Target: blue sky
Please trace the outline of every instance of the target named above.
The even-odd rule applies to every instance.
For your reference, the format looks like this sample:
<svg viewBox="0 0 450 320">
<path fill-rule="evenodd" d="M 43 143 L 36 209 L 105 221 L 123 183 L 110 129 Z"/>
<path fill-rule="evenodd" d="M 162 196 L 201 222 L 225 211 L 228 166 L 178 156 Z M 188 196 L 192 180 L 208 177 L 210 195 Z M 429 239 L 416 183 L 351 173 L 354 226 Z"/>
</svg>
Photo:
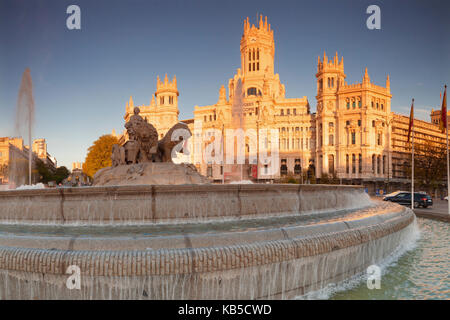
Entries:
<svg viewBox="0 0 450 320">
<path fill-rule="evenodd" d="M 411 98 L 415 98 L 415 113 L 418 118 L 429 120 L 429 111 L 439 105 L 439 93 L 446 82 L 450 85 L 449 1 L 370 1 L 360 0 L 270 1 L 160 0 L 156 1 L 118 0 L 71 1 L 55 0 L 0 0 L 0 136 L 14 136 L 15 107 L 22 74 L 26 67 L 31 68 L 36 106 L 35 136 L 46 138 L 49 152 L 58 159 L 58 164 L 70 167 L 72 162 L 84 160 L 87 149 L 100 135 L 123 130 L 125 104 L 131 94 L 136 104 L 148 104 L 156 88 L 156 76 L 164 77 L 165 72 L 172 78 L 176 73 L 180 94 L 179 101 L 180 119 L 192 118 L 194 105 L 207 105 L 217 102 L 219 86 L 227 83 L 240 65 L 239 43 L 242 33 L 243 21 L 248 15 L 254 24 L 257 13 L 267 15 L 275 36 L 275 70 L 286 87 L 288 98 L 307 96 L 314 112 L 315 108 L 315 77 L 317 57 L 326 51 L 328 55 L 343 54 L 348 83 L 361 81 L 365 66 L 375 84 L 384 85 L 387 73 L 391 75 L 392 111 L 408 114 Z M 66 7 L 75 3 L 81 7 L 81 30 L 67 30 L 66 25 Z M 366 9 L 371 3 L 381 7 L 381 30 L 369 30 L 366 26 Z"/>
</svg>

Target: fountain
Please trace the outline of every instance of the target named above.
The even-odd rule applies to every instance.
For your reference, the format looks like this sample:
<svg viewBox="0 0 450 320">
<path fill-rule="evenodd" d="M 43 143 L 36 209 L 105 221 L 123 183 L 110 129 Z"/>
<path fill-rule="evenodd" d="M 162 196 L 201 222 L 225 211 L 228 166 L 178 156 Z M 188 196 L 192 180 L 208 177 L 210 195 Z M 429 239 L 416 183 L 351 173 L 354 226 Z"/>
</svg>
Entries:
<svg viewBox="0 0 450 320">
<path fill-rule="evenodd" d="M 23 74 L 19 91 L 16 108 L 15 130 L 16 136 L 28 135 L 28 179 L 25 179 L 26 174 L 25 174 L 21 164 L 20 157 L 18 159 L 16 153 L 12 151 L 11 156 L 9 175 L 9 180 L 12 187 L 23 185 L 27 183 L 30 185 L 32 184 L 32 165 L 33 161 L 32 154 L 32 133 L 34 122 L 34 107 L 33 88 L 31 76 L 29 68 L 26 68 Z"/>
<path fill-rule="evenodd" d="M 415 217 L 410 209 L 388 202 L 373 203 L 360 186 L 249 184 L 211 185 L 192 166 L 173 164 L 169 155 L 182 145 L 191 132 L 178 123 L 160 142 L 154 127 L 142 120 L 137 109 L 126 126 L 130 140 L 123 146 L 115 146 L 112 155 L 113 167 L 103 169 L 96 174 L 93 187 L 35 190 L 11 190 L 0 193 L 0 299 L 288 299 L 307 294 L 365 271 L 367 267 L 386 258 L 415 233 Z"/>
</svg>

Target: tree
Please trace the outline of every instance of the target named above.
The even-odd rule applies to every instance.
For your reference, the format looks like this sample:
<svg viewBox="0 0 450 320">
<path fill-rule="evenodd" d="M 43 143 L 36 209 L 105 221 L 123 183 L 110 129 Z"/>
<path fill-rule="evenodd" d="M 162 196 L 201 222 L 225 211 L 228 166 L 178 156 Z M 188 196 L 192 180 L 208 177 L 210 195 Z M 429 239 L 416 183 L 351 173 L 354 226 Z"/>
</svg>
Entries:
<svg viewBox="0 0 450 320">
<path fill-rule="evenodd" d="M 41 159 L 36 158 L 35 161 L 35 166 L 37 170 L 38 176 L 38 180 L 39 182 L 47 184 L 49 181 L 53 181 L 53 174 Z"/>
<path fill-rule="evenodd" d="M 58 185 L 60 183 L 70 175 L 70 171 L 64 166 L 62 166 L 57 168 L 55 174 L 52 176 Z"/>
<path fill-rule="evenodd" d="M 415 143 L 414 148 L 414 177 L 416 187 L 423 189 L 423 191 L 431 192 L 445 181 L 446 177 L 446 151 L 444 145 L 429 143 L 423 144 Z M 411 161 L 410 159 L 405 167 L 406 171 L 406 175 L 410 180 L 411 176 Z"/>
<path fill-rule="evenodd" d="M 102 135 L 99 139 L 95 141 L 91 147 L 89 147 L 87 156 L 83 165 L 83 171 L 88 177 L 93 177 L 97 171 L 103 168 L 111 166 L 111 161 L 112 147 L 114 144 L 118 144 L 118 139 L 111 135 Z"/>
</svg>

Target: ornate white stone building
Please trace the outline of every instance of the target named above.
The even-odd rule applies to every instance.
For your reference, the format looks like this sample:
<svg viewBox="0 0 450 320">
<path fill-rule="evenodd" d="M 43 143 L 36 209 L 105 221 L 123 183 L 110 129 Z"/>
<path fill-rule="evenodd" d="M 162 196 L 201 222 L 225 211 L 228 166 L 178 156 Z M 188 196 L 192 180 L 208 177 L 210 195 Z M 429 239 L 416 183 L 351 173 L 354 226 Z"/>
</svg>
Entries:
<svg viewBox="0 0 450 320">
<path fill-rule="evenodd" d="M 320 178 L 333 175 L 346 183 L 380 184 L 388 181 L 407 182 L 404 172 L 406 149 L 405 121 L 408 117 L 391 113 L 390 79 L 388 74 L 384 86 L 374 84 L 370 79 L 367 68 L 362 73 L 362 82 L 347 84 L 344 69 L 344 58 L 337 55 L 330 58 L 324 53 L 323 57 L 318 57 L 316 79 L 317 84 L 316 105 L 317 113 L 311 113 L 309 101 L 306 96 L 298 98 L 286 98 L 286 89 L 274 67 L 275 49 L 274 34 L 270 24 L 261 16 L 257 26 L 251 25 L 248 18 L 244 22 L 244 29 L 240 42 L 241 64 L 232 78 L 228 80 L 227 89 L 223 84 L 219 89 L 217 102 L 208 106 L 194 106 L 194 118 L 180 121 L 187 123 L 194 134 L 191 140 L 191 156 L 184 159 L 197 166 L 201 173 L 216 181 L 225 181 L 235 178 L 258 180 L 273 180 L 287 174 L 308 179 L 306 172 Z M 241 166 L 223 163 L 209 163 L 198 155 L 215 139 L 214 135 L 219 131 L 226 137 L 227 129 L 235 129 L 240 127 L 245 130 L 278 129 L 279 169 L 275 175 L 262 175 L 266 165 L 253 156 L 256 151 L 246 137 L 244 142 L 246 159 L 245 164 Z M 169 82 L 166 75 L 164 82 L 157 79 L 157 89 L 149 105 L 139 106 L 141 116 L 154 125 L 161 137 L 178 121 L 178 94 L 176 78 Z M 418 121 L 417 136 L 428 137 L 438 143 L 444 143 L 444 135 L 440 133 L 436 123 Z M 125 122 L 132 114 L 134 105 L 131 97 L 126 106 Z M 224 153 L 230 152 L 223 141 Z M 242 97 L 235 97 L 236 92 L 242 92 Z M 270 148 L 270 135 L 265 147 Z"/>
</svg>

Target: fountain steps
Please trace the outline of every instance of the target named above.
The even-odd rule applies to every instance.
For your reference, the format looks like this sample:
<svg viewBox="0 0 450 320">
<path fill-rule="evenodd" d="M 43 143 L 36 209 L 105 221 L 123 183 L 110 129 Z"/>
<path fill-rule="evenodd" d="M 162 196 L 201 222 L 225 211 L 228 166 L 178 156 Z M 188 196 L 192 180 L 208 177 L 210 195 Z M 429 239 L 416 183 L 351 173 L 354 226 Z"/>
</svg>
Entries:
<svg viewBox="0 0 450 320">
<path fill-rule="evenodd" d="M 362 188 L 333 186 L 263 185 L 210 185 L 182 186 L 97 187 L 86 189 L 69 189 L 9 191 L 0 194 L 0 299 L 255 299 L 290 298 L 322 288 L 328 284 L 348 278 L 389 255 L 415 232 L 415 217 L 411 210 L 395 204 L 383 202 L 371 203 Z M 68 266 L 78 266 L 81 271 L 81 289 L 70 290 L 65 286 L 70 275 L 66 274 Z M 223 217 L 214 212 L 216 204 Z"/>
<path fill-rule="evenodd" d="M 148 229 L 136 226 L 136 230 L 132 232 L 134 226 L 123 226 L 124 231 L 120 231 L 121 226 L 80 226 L 76 227 L 70 226 L 59 227 L 56 233 L 51 233 L 53 227 L 43 225 L 38 227 L 6 225 L 0 227 L 0 247 L 18 246 L 22 248 L 101 251 L 108 250 L 140 250 L 175 249 L 213 247 L 240 245 L 243 241 L 247 244 L 257 243 L 282 239 L 305 238 L 316 235 L 334 233 L 381 223 L 397 217 L 405 208 L 387 202 L 362 210 L 356 210 L 341 214 L 339 218 L 325 218 L 327 214 L 322 214 L 319 220 L 311 215 L 306 220 L 303 215 L 263 219 L 240 220 L 234 223 L 226 222 L 215 222 L 213 233 L 210 228 L 212 224 L 199 223 L 190 225 L 185 224 L 177 225 L 159 225 Z M 170 227 L 170 231 L 165 235 L 164 231 Z M 286 221 L 276 226 L 279 220 Z M 38 228 L 38 232 L 33 231 Z M 240 223 L 243 227 L 239 228 Z"/>
<path fill-rule="evenodd" d="M 0 287 L 0 297 L 12 298 L 19 288 L 23 291 L 39 289 L 40 297 L 52 298 L 47 295 L 41 296 L 42 290 L 49 292 L 58 292 L 58 298 L 88 298 L 91 293 L 100 290 L 104 295 L 112 292 L 114 298 L 146 299 L 179 299 L 244 298 L 248 299 L 265 298 L 291 298 L 296 295 L 321 288 L 328 283 L 342 280 L 365 269 L 369 265 L 383 258 L 391 252 L 403 241 L 404 235 L 410 233 L 414 216 L 409 209 L 405 209 L 394 216 L 386 217 L 385 222 L 352 228 L 346 230 L 300 238 L 284 238 L 274 241 L 219 247 L 125 251 L 87 251 L 53 250 L 5 247 L 0 248 L 0 279 L 8 277 L 8 284 L 17 283 L 12 287 L 4 288 Z M 70 264 L 80 266 L 83 290 L 69 290 L 63 286 L 67 278 L 65 271 Z M 45 276 L 45 281 L 32 281 L 33 277 L 39 278 L 41 274 Z M 241 280 L 246 284 L 247 288 L 242 288 Z M 265 286 L 260 285 L 260 281 L 264 282 Z M 94 298 L 101 297 L 95 293 Z"/>
</svg>

